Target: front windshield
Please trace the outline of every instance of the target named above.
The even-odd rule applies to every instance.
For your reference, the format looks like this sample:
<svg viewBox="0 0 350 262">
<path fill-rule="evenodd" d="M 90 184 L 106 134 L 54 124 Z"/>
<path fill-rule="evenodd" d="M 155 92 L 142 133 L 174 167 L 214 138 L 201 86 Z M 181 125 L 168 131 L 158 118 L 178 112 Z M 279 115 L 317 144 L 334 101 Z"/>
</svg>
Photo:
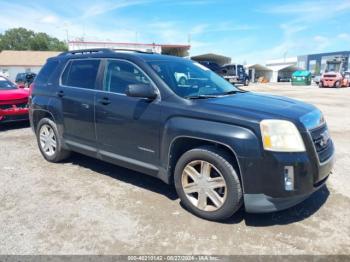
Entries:
<svg viewBox="0 0 350 262">
<path fill-rule="evenodd" d="M 15 89 L 17 88 L 16 85 L 6 79 L 2 77 L 0 77 L 0 90 L 6 90 Z"/>
<path fill-rule="evenodd" d="M 177 95 L 186 98 L 197 97 L 214 96 L 223 95 L 240 90 L 238 89 L 224 79 L 213 72 L 201 64 L 185 59 L 182 61 L 150 61 L 148 62 L 152 68 L 165 82 Z"/>
</svg>

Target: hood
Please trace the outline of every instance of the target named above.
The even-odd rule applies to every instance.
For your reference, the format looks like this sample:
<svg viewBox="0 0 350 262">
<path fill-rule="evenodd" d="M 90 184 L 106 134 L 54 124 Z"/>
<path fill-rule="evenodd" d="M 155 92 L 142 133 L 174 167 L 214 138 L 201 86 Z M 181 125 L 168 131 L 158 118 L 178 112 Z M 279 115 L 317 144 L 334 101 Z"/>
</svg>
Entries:
<svg viewBox="0 0 350 262">
<path fill-rule="evenodd" d="M 16 88 L 18 89 L 4 90 L 0 90 L 0 102 L 4 101 L 13 100 L 27 99 L 29 95 L 29 94 L 28 90 L 23 90 L 25 89 Z"/>
<path fill-rule="evenodd" d="M 211 99 L 201 100 L 201 103 L 207 103 L 206 107 L 222 112 L 233 114 L 237 117 L 249 119 L 258 122 L 264 119 L 283 119 L 291 121 L 296 124 L 300 124 L 306 115 L 310 115 L 310 112 L 320 112 L 312 115 L 321 115 L 321 112 L 314 106 L 303 102 L 285 97 L 248 92 L 244 92 L 228 96 Z M 306 127 L 307 126 L 304 122 L 302 126 Z"/>
</svg>

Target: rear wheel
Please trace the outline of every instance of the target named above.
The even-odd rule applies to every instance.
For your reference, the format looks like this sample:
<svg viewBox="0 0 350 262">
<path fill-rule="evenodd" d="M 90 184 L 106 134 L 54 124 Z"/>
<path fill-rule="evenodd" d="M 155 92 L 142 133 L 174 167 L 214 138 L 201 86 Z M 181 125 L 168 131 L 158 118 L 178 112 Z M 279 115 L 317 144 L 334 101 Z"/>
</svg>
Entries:
<svg viewBox="0 0 350 262">
<path fill-rule="evenodd" d="M 40 150 L 43 156 L 47 161 L 52 162 L 58 162 L 63 160 L 69 157 L 71 151 L 65 150 L 67 149 L 62 148 L 62 143 L 59 137 L 56 125 L 51 119 L 47 118 L 42 118 L 38 124 L 36 133 L 37 141 Z"/>
<path fill-rule="evenodd" d="M 213 147 L 200 147 L 189 151 L 183 154 L 176 165 L 174 176 L 176 190 L 184 206 L 191 212 L 200 217 L 210 220 L 222 220 L 232 216 L 242 205 L 242 191 L 239 178 L 231 163 L 227 161 L 226 153 Z"/>
</svg>

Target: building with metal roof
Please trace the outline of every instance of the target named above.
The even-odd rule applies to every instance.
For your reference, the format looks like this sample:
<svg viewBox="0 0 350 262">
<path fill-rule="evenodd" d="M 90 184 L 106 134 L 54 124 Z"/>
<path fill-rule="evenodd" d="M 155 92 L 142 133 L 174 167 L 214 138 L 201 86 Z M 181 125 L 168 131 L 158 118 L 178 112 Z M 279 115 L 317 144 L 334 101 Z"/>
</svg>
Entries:
<svg viewBox="0 0 350 262">
<path fill-rule="evenodd" d="M 221 65 L 230 64 L 231 62 L 231 58 L 226 56 L 221 55 L 212 53 L 207 53 L 209 54 L 205 54 L 194 56 L 192 56 L 191 59 L 195 61 L 200 62 L 208 61 L 218 63 L 216 64 L 223 66 Z"/>
<path fill-rule="evenodd" d="M 117 49 L 136 50 L 156 53 L 184 57 L 189 55 L 189 51 L 191 47 L 190 45 L 165 44 L 147 43 L 127 43 L 113 42 L 81 41 L 68 41 L 68 49 L 71 50 L 89 49 L 96 48 L 106 48 Z"/>
<path fill-rule="evenodd" d="M 47 59 L 51 57 L 57 56 L 60 52 L 46 51 L 14 51 L 5 50 L 0 53 L 0 75 L 6 76 L 13 81 L 15 80 L 17 74 L 20 73 L 29 72 L 38 73 L 43 65 L 45 64 Z"/>
</svg>

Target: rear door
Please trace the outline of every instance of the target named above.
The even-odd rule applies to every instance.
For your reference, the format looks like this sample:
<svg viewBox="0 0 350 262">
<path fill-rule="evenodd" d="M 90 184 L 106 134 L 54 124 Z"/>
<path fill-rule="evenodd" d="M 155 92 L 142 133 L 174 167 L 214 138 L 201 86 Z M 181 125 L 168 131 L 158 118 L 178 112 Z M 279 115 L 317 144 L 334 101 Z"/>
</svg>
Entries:
<svg viewBox="0 0 350 262">
<path fill-rule="evenodd" d="M 157 172 L 157 167 L 159 163 L 159 135 L 160 109 L 159 100 L 151 101 L 141 98 L 127 97 L 125 93 L 127 86 L 131 84 L 148 84 L 153 85 L 151 81 L 139 67 L 127 61 L 110 59 L 106 61 L 104 77 L 103 91 L 96 94 L 96 106 L 95 104 L 97 139 L 101 149 L 100 153 L 104 159 L 119 164 L 131 164 L 130 167 L 143 172 L 150 173 Z"/>
<path fill-rule="evenodd" d="M 84 153 L 95 152 L 96 143 L 96 139 L 94 117 L 94 102 L 96 90 L 98 89 L 98 76 L 99 68 L 101 63 L 100 59 L 75 59 L 68 62 L 64 70 L 61 78 L 59 87 L 56 95 L 60 98 L 63 112 L 63 120 L 64 130 L 63 134 L 64 138 L 68 144 L 78 150 L 81 148 Z"/>
</svg>

